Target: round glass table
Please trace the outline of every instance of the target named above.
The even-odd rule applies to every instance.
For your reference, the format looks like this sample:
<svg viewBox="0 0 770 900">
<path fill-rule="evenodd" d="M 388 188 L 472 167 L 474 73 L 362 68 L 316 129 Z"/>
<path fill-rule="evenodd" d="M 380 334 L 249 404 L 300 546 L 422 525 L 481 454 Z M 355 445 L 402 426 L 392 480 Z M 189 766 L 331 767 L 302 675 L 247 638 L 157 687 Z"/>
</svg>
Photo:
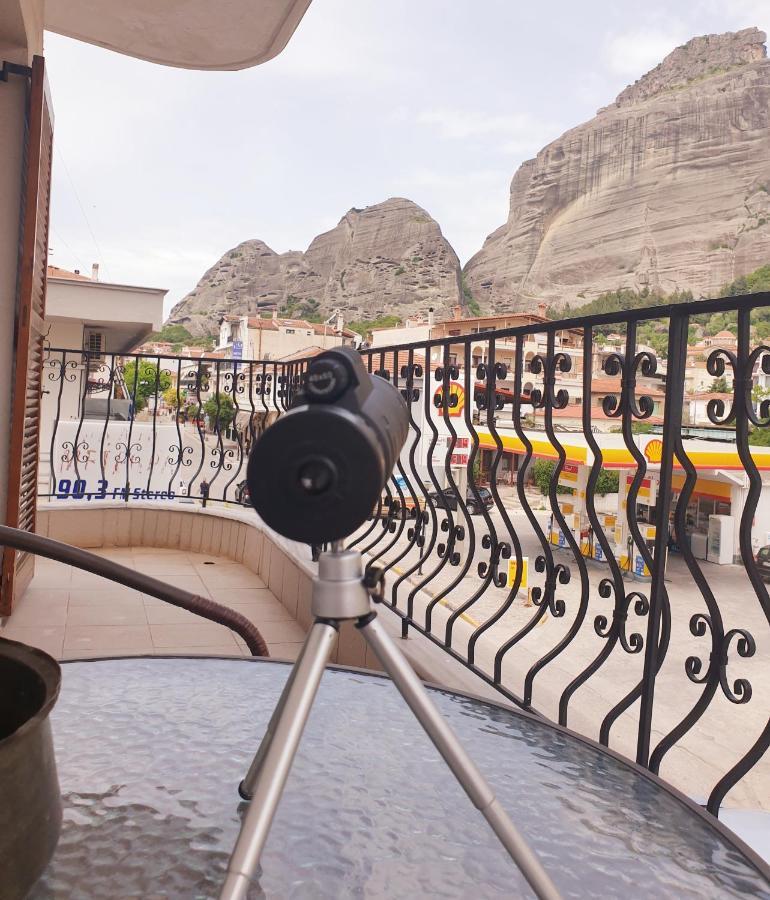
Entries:
<svg viewBox="0 0 770 900">
<path fill-rule="evenodd" d="M 238 789 L 289 672 L 288 664 L 259 660 L 180 658 L 136 658 L 63 663 L 62 693 L 52 717 L 64 811 L 62 834 L 52 862 L 31 896 L 35 898 L 216 898 L 240 824 Z M 389 680 L 372 674 L 330 668 L 324 678 L 265 851 L 255 898 L 504 898 L 532 896 L 528 886 L 452 776 Z M 635 767 L 545 721 L 462 695 L 432 688 L 431 695 L 545 865 L 565 898 L 770 897 L 769 871 L 728 832 Z"/>
</svg>

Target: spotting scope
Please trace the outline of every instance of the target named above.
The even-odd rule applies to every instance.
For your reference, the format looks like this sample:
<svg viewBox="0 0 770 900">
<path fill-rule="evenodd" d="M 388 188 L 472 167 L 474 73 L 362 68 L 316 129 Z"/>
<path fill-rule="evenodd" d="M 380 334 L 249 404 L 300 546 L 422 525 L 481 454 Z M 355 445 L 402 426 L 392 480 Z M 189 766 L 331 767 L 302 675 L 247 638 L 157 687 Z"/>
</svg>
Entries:
<svg viewBox="0 0 770 900">
<path fill-rule="evenodd" d="M 398 389 L 381 376 L 369 374 L 358 351 L 340 347 L 319 354 L 308 366 L 300 391 L 290 410 L 264 431 L 251 452 L 247 472 L 250 500 L 266 524 L 283 536 L 304 543 L 318 544 L 339 540 L 353 533 L 373 512 L 406 440 L 409 422 L 407 408 Z"/>
</svg>

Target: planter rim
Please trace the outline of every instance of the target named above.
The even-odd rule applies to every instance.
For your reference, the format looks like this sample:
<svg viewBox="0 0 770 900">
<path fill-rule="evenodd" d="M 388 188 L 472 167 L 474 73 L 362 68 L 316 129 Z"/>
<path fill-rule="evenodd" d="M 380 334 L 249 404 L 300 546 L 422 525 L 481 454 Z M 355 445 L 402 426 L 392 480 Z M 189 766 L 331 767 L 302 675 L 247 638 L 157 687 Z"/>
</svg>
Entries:
<svg viewBox="0 0 770 900">
<path fill-rule="evenodd" d="M 40 649 L 0 636 L 0 656 L 13 660 L 30 669 L 42 679 L 45 689 L 45 698 L 40 708 L 11 734 L 0 740 L 0 749 L 5 748 L 22 739 L 47 719 L 58 698 L 61 684 L 61 667 L 55 659 Z"/>
</svg>

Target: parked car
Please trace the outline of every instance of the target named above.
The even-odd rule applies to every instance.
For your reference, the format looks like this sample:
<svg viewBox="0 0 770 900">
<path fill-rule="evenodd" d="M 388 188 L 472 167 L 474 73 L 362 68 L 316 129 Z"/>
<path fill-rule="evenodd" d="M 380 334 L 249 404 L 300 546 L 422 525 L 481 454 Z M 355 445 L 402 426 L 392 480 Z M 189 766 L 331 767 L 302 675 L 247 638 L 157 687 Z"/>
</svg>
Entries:
<svg viewBox="0 0 770 900">
<path fill-rule="evenodd" d="M 770 545 L 759 549 L 756 555 L 756 562 L 759 573 L 763 580 L 767 582 L 770 581 Z"/>
<path fill-rule="evenodd" d="M 383 491 L 380 502 L 373 512 L 373 518 L 387 519 L 391 516 L 396 519 L 407 518 L 415 518 L 418 510 L 424 509 L 426 504 L 424 497 L 419 496 L 416 504 L 411 494 L 403 484 L 402 488 L 404 511 L 402 511 L 402 501 L 397 492 L 391 486 L 391 492 L 389 496 L 387 491 Z"/>
<path fill-rule="evenodd" d="M 250 498 L 249 490 L 247 481 L 243 480 L 236 485 L 235 498 L 235 502 L 245 506 L 251 506 L 253 505 Z"/>
<path fill-rule="evenodd" d="M 457 495 L 453 488 L 447 488 L 439 493 L 434 492 L 430 494 L 430 498 L 437 507 L 453 510 L 457 510 Z M 479 505 L 476 497 L 469 488 L 466 493 L 466 506 L 469 514 L 474 515 L 482 513 L 482 509 Z M 489 509 L 494 505 L 494 500 L 489 489 L 480 486 L 477 491 L 484 508 Z"/>
</svg>

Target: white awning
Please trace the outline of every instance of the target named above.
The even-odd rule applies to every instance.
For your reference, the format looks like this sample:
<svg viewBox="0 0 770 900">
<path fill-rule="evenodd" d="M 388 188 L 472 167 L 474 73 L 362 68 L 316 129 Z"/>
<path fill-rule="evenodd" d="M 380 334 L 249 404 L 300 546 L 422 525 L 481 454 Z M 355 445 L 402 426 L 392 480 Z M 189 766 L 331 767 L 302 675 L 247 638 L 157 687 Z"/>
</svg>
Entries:
<svg viewBox="0 0 770 900">
<path fill-rule="evenodd" d="M 53 32 L 151 62 L 178 67 L 203 70 L 240 70 L 266 62 L 282 52 L 310 4 L 310 0 L 46 0 L 44 28 Z"/>
</svg>

